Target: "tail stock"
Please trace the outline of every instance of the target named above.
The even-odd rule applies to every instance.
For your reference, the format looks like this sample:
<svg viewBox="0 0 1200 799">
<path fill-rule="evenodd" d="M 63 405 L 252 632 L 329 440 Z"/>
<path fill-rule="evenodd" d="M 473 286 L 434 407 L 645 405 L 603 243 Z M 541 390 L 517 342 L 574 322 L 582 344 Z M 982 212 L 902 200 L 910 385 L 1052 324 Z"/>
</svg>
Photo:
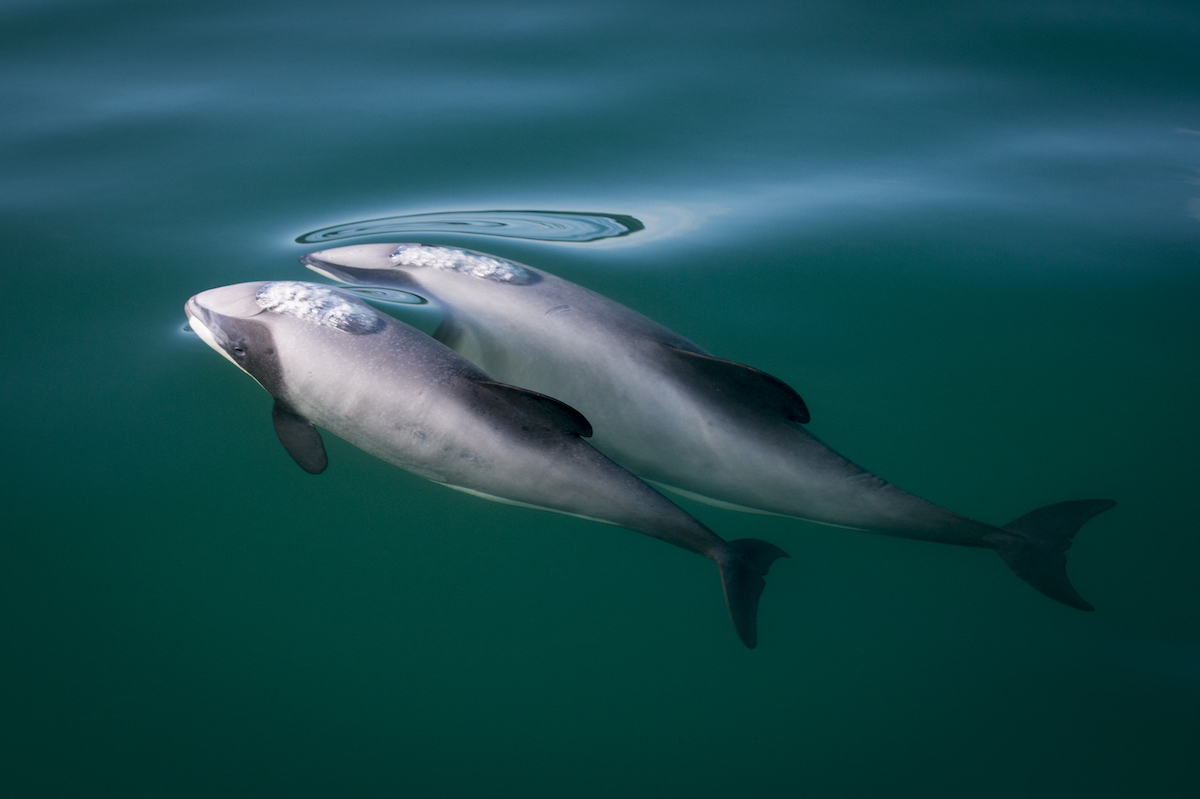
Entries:
<svg viewBox="0 0 1200 799">
<path fill-rule="evenodd" d="M 755 648 L 757 641 L 756 622 L 759 600 L 765 585 L 764 577 L 775 559 L 790 556 L 777 546 L 757 539 L 741 539 L 727 542 L 732 552 L 717 560 L 729 615 L 742 642 L 749 648 Z"/>
<path fill-rule="evenodd" d="M 1053 504 L 1035 510 L 1000 528 L 1010 535 L 995 540 L 997 552 L 1018 576 L 1044 595 L 1075 608 L 1090 611 L 1094 608 L 1080 596 L 1071 585 L 1066 574 L 1066 551 L 1071 545 L 1071 540 L 1082 525 L 1096 515 L 1115 506 L 1113 500 L 1078 500 Z"/>
</svg>

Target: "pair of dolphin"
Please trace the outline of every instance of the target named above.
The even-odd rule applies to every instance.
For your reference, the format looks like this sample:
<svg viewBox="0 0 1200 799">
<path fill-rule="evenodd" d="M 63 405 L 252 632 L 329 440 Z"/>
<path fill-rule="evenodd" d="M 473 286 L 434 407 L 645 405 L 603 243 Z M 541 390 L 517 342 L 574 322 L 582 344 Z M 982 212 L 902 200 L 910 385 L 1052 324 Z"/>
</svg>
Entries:
<svg viewBox="0 0 1200 799">
<path fill-rule="evenodd" d="M 674 543 L 718 561 L 731 617 L 745 645 L 755 646 L 754 617 L 766 570 L 782 550 L 754 539 L 727 542 L 579 440 L 591 421 L 595 448 L 646 480 L 710 504 L 896 536 L 995 549 L 1019 577 L 1041 592 L 1072 607 L 1091 610 L 1067 580 L 1064 553 L 1082 523 L 1116 504 L 1106 499 L 1064 502 L 1038 509 L 1000 528 L 952 513 L 896 488 L 829 449 L 802 427 L 810 417 L 801 397 L 783 382 L 752 367 L 716 358 L 689 340 L 618 303 L 530 266 L 467 250 L 411 244 L 369 244 L 318 251 L 300 259 L 311 269 L 340 282 L 410 291 L 435 303 L 445 315 L 434 335 L 466 360 L 346 295 L 308 283 L 249 284 L 206 292 L 188 301 L 188 316 L 204 340 L 246 368 L 276 399 L 276 431 L 297 462 L 325 464 L 312 421 L 396 465 L 472 493 L 615 523 Z M 419 425 L 468 430 L 443 452 L 483 447 L 475 421 L 483 411 L 477 395 L 439 380 L 448 371 L 502 399 L 505 410 L 486 412 L 514 419 L 512 407 L 554 409 L 560 438 L 527 441 L 510 426 L 487 441 L 503 449 L 520 440 L 522 456 L 590 464 L 555 483 L 541 483 L 520 458 L 492 457 L 491 470 L 517 469 L 498 482 L 478 467 L 446 472 L 446 456 L 391 432 L 399 419 L 420 418 L 432 395 L 442 398 L 442 416 Z M 269 363 L 246 366 L 231 343 L 248 325 L 280 332 Z M 356 344 L 317 328 L 348 330 L 341 321 L 358 315 L 364 320 L 351 328 L 378 327 L 403 345 Z M 588 489 L 615 481 L 625 488 L 607 493 L 599 511 Z M 274 296 L 288 292 L 291 306 Z M 332 392 L 339 401 L 319 400 Z"/>
</svg>

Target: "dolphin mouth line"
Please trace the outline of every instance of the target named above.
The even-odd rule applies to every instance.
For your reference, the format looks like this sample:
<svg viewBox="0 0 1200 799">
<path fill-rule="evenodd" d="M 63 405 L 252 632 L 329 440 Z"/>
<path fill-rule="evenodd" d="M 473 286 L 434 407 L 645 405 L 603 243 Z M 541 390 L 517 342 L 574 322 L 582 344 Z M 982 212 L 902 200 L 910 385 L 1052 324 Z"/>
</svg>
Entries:
<svg viewBox="0 0 1200 799">
<path fill-rule="evenodd" d="M 300 258 L 299 261 L 312 271 L 322 276 L 342 284 L 348 284 L 351 282 L 331 271 L 334 265 L 316 258 L 307 255 Z"/>
<path fill-rule="evenodd" d="M 217 336 L 203 318 L 208 315 L 206 310 L 197 303 L 191 297 L 185 305 L 185 315 L 194 333 L 210 347 L 242 371 L 250 374 L 242 365 L 235 360 L 221 344 Z"/>
</svg>

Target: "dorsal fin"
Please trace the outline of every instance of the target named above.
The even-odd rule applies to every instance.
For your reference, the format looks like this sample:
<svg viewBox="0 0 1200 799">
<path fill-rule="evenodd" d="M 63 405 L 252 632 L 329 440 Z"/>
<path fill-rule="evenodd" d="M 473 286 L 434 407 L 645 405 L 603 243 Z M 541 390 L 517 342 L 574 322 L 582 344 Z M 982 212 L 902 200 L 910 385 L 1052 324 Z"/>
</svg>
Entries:
<svg viewBox="0 0 1200 799">
<path fill-rule="evenodd" d="M 551 422 L 564 432 L 582 437 L 590 437 L 593 431 L 590 423 L 579 411 L 560 401 L 548 396 L 512 385 L 492 381 L 476 380 L 476 384 L 508 402 L 524 409 Z"/>
<path fill-rule="evenodd" d="M 312 474 L 319 474 L 327 468 L 328 460 L 320 434 L 311 422 L 293 411 L 286 403 L 276 400 L 272 412 L 273 425 L 279 439 L 286 450 L 301 468 Z"/>
<path fill-rule="evenodd" d="M 768 412 L 781 414 L 790 421 L 805 423 L 810 422 L 810 414 L 803 400 L 797 392 L 782 381 L 762 371 L 746 365 L 688 351 L 663 343 L 664 348 L 690 369 L 693 374 L 722 393 L 736 393 L 736 400 Z"/>
</svg>

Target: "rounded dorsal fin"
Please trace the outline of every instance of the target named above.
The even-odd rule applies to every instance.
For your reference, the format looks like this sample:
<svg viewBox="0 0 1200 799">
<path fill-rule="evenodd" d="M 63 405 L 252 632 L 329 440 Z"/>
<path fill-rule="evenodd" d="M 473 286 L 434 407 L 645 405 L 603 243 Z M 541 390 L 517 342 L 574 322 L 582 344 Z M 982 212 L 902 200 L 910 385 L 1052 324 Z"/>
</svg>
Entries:
<svg viewBox="0 0 1200 799">
<path fill-rule="evenodd" d="M 592 426 L 582 414 L 571 406 L 551 397 L 512 385 L 492 381 L 476 380 L 476 384 L 508 402 L 549 421 L 564 432 L 586 438 L 592 435 Z"/>
<path fill-rule="evenodd" d="M 782 381 L 767 373 L 743 364 L 685 350 L 663 343 L 664 348 L 678 359 L 695 376 L 723 393 L 736 392 L 736 400 L 769 413 L 779 413 L 789 420 L 803 424 L 810 422 L 810 413 L 804 401 L 796 391 Z"/>
</svg>

